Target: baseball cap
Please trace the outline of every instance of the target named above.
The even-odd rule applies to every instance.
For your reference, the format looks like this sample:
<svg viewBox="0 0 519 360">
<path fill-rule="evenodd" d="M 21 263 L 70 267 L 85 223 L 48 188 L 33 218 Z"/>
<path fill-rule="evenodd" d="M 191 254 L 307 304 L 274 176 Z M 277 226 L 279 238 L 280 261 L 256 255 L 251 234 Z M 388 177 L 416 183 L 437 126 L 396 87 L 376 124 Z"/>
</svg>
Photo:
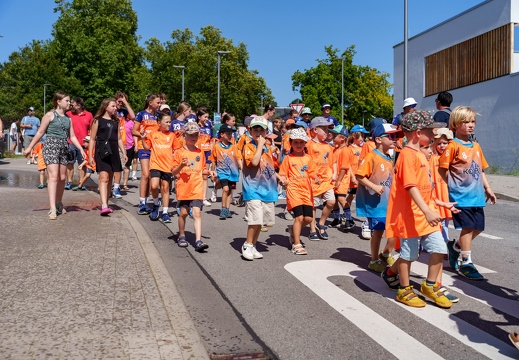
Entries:
<svg viewBox="0 0 519 360">
<path fill-rule="evenodd" d="M 35 111 L 34 107 L 29 107 L 30 112 L 31 111 Z"/>
<path fill-rule="evenodd" d="M 259 126 L 263 128 L 263 129 L 267 129 L 268 127 L 268 120 L 261 116 L 257 116 L 251 121 L 250 126 L 251 128 L 255 126 Z"/>
<path fill-rule="evenodd" d="M 169 106 L 170 105 L 164 104 L 160 106 L 160 111 L 161 111 L 165 109 L 171 110 Z"/>
<path fill-rule="evenodd" d="M 194 122 L 188 122 L 183 126 L 182 130 L 184 134 L 192 134 L 199 133 L 200 131 L 198 124 L 197 124 Z"/>
<path fill-rule="evenodd" d="M 391 124 L 380 124 L 374 129 L 373 134 L 374 137 L 379 137 L 384 134 L 388 134 L 399 133 L 398 135 L 401 135 L 398 137 L 402 137 L 403 135 L 402 131 L 400 130 L 395 126 Z"/>
<path fill-rule="evenodd" d="M 369 126 L 370 132 L 373 132 L 376 127 L 380 124 L 384 123 L 388 123 L 387 122 L 385 119 L 381 118 L 375 118 L 371 120 L 368 126 Z"/>
<path fill-rule="evenodd" d="M 409 132 L 427 128 L 441 128 L 446 127 L 447 123 L 435 122 L 433 119 L 429 111 L 425 110 L 416 110 L 412 112 L 405 115 L 401 121 L 400 125 L 403 131 Z"/>
<path fill-rule="evenodd" d="M 302 110 L 300 115 L 308 114 L 312 115 L 311 109 L 308 107 L 304 107 Z"/>
<path fill-rule="evenodd" d="M 365 134 L 369 134 L 369 132 L 363 127 L 365 126 L 360 125 L 356 125 L 352 127 L 350 131 L 352 133 L 356 132 L 360 132 Z"/>
<path fill-rule="evenodd" d="M 222 124 L 219 129 L 219 132 L 235 132 L 238 130 L 234 127 L 232 127 L 227 124 Z"/>
<path fill-rule="evenodd" d="M 408 107 L 406 106 L 416 105 L 417 103 L 414 98 L 410 97 L 411 98 L 406 98 L 403 103 L 403 108 Z"/>
<path fill-rule="evenodd" d="M 245 126 L 249 126 L 251 122 L 257 115 L 253 114 L 254 115 L 249 116 L 244 119 L 244 124 Z"/>
<path fill-rule="evenodd" d="M 342 125 L 337 125 L 332 129 L 328 130 L 333 133 L 342 135 L 347 137 L 349 134 L 347 127 Z"/>
<path fill-rule="evenodd" d="M 293 119 L 288 119 L 285 123 L 286 126 L 288 126 L 296 123 L 297 122 Z"/>
<path fill-rule="evenodd" d="M 446 140 L 452 140 L 453 138 L 453 132 L 447 128 L 439 128 L 434 131 L 435 135 L 434 138 L 438 139 L 439 138 L 443 136 L 444 136 L 448 139 Z"/>
<path fill-rule="evenodd" d="M 312 119 L 310 123 L 310 129 L 313 129 L 320 126 L 324 126 L 326 127 L 330 126 L 330 122 L 325 118 L 320 116 Z"/>
<path fill-rule="evenodd" d="M 195 114 L 191 114 L 187 117 L 187 121 L 190 122 L 195 122 L 196 124 L 197 116 Z"/>
<path fill-rule="evenodd" d="M 302 121 L 298 121 L 294 124 L 298 127 L 306 129 L 308 128 L 308 124 L 304 121 L 300 120 Z"/>
<path fill-rule="evenodd" d="M 84 142 L 87 141 L 89 142 L 90 140 L 90 136 L 86 136 L 83 140 Z"/>
<path fill-rule="evenodd" d="M 308 140 L 308 136 L 306 132 L 303 128 L 298 128 L 291 130 L 289 139 L 295 140 L 298 139 L 303 140 L 307 142 Z"/>
<path fill-rule="evenodd" d="M 328 103 L 324 103 L 323 105 L 322 103 L 321 109 L 325 108 L 326 107 L 332 108 L 330 107 L 332 106 Z"/>
</svg>

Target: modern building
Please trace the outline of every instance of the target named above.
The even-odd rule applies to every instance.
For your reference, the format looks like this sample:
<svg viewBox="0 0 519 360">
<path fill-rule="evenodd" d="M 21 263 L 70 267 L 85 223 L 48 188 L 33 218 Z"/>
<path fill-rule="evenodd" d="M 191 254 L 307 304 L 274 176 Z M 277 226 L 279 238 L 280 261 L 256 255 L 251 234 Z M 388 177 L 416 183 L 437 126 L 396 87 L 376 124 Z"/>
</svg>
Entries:
<svg viewBox="0 0 519 360">
<path fill-rule="evenodd" d="M 440 91 L 449 91 L 453 96 L 454 100 L 451 108 L 460 105 L 466 105 L 475 109 L 478 114 L 475 134 L 493 171 L 504 173 L 518 172 L 519 166 L 519 0 L 487 0 L 413 37 L 408 40 L 408 97 L 414 97 L 420 108 L 436 112 L 435 99 Z M 395 114 L 400 113 L 404 97 L 404 43 L 394 46 L 394 106 Z"/>
</svg>

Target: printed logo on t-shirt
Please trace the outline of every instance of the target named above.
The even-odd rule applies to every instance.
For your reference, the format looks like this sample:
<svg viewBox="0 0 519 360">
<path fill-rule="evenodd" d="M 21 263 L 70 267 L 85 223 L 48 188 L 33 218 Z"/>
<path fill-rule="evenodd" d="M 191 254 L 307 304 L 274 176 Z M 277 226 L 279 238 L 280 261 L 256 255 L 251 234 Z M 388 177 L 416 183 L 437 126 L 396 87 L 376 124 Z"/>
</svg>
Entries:
<svg viewBox="0 0 519 360">
<path fill-rule="evenodd" d="M 300 174 L 303 175 L 307 172 L 308 168 L 308 165 L 306 164 L 302 166 L 299 169 Z"/>
<path fill-rule="evenodd" d="M 467 174 L 471 175 L 474 179 L 474 180 L 478 181 L 481 173 L 481 169 L 475 161 L 473 160 L 470 168 L 466 169 L 463 170 L 463 174 Z"/>
<path fill-rule="evenodd" d="M 266 169 L 262 170 L 262 174 L 265 175 L 267 179 L 269 179 L 275 174 L 275 170 L 270 167 L 269 164 L 265 164 L 265 168 Z"/>
</svg>

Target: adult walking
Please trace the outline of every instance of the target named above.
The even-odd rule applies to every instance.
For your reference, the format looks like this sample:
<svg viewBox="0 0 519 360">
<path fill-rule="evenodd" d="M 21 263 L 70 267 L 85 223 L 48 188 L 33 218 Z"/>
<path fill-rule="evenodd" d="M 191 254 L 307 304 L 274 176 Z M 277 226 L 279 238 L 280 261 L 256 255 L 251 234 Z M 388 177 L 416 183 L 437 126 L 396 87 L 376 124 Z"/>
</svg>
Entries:
<svg viewBox="0 0 519 360">
<path fill-rule="evenodd" d="M 48 189 L 50 210 L 48 214 L 50 220 L 55 220 L 59 214 L 66 213 L 62 203 L 68 161 L 67 157 L 68 153 L 68 139 L 80 150 L 82 157 L 86 156 L 76 137 L 70 119 L 65 113 L 69 109 L 70 97 L 66 93 L 59 91 L 53 97 L 53 110 L 46 113 L 42 119 L 41 125 L 29 144 L 23 152 L 23 156 L 30 156 L 32 149 L 40 140 L 44 134 L 47 134 L 42 154 L 47 167 L 48 177 Z"/>
<path fill-rule="evenodd" d="M 24 130 L 24 144 L 23 144 L 26 149 L 32 141 L 37 132 L 39 127 L 41 126 L 40 119 L 34 116 L 35 112 L 34 107 L 29 107 L 27 115 L 22 118 L 20 127 Z M 29 152 L 26 156 L 27 160 L 27 164 L 31 164 L 31 153 Z"/>
<path fill-rule="evenodd" d="M 275 116 L 275 114 L 276 110 L 274 106 L 270 104 L 267 104 L 264 109 L 263 117 L 268 120 L 268 133 L 271 134 L 273 133 L 273 124 L 271 120 L 270 119 Z"/>
<path fill-rule="evenodd" d="M 129 168 L 133 160 L 134 153 L 133 150 L 129 156 L 128 149 L 133 149 L 134 143 L 132 132 L 135 116 L 135 114 L 128 102 L 128 95 L 121 91 L 115 93 L 114 97 L 116 101 L 116 114 L 119 121 L 119 129 L 122 140 L 126 150 L 126 152 L 120 154 L 121 158 L 125 153 L 129 160 L 122 165 L 125 170 L 124 190 L 128 190 L 127 184 L 129 172 Z M 115 198 L 120 199 L 122 196 L 119 189 L 122 175 L 122 172 L 115 172 L 114 177 L 113 194 Z M 132 127 L 130 130 L 130 136 L 127 135 L 127 128 L 131 125 Z"/>
<path fill-rule="evenodd" d="M 71 119 L 74 131 L 82 148 L 84 144 L 84 138 L 88 135 L 93 119 L 92 113 L 84 109 L 84 101 L 81 97 L 77 97 L 73 100 L 74 104 L 72 110 L 66 113 Z M 74 172 L 74 168 L 76 161 L 79 164 L 83 163 L 84 159 L 81 155 L 81 151 L 73 144 L 69 142 L 69 151 L 70 155 L 69 162 L 67 166 L 67 182 L 65 186 L 65 190 L 70 190 L 72 187 L 72 183 Z M 78 168 L 79 179 L 83 179 L 85 175 L 85 166 L 80 169 Z"/>
<path fill-rule="evenodd" d="M 11 152 L 14 154 L 16 153 L 16 150 L 18 146 L 18 125 L 19 119 L 15 119 L 11 125 L 10 130 L 10 136 L 12 144 Z"/>
<path fill-rule="evenodd" d="M 99 109 L 95 115 L 91 128 L 91 140 L 89 144 L 89 162 L 92 167 L 95 161 L 98 178 L 98 186 L 102 206 L 100 212 L 100 216 L 106 216 L 114 211 L 108 205 L 108 198 L 114 173 L 122 171 L 121 159 L 119 154 L 119 150 L 123 155 L 123 162 L 127 161 L 126 153 L 119 129 L 119 120 L 117 117 L 117 107 L 115 98 L 107 98 L 102 101 Z M 94 146 L 96 150 L 94 154 Z"/>
</svg>

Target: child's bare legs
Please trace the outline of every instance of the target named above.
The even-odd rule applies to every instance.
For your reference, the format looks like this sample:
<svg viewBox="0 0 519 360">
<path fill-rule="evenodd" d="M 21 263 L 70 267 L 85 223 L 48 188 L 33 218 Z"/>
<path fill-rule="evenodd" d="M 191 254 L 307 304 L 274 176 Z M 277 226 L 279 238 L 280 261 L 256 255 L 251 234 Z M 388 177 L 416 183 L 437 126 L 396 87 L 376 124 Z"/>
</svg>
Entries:
<svg viewBox="0 0 519 360">
<path fill-rule="evenodd" d="M 252 244 L 255 246 L 257 242 L 260 233 L 261 227 L 263 225 L 248 225 L 246 243 Z"/>
<path fill-rule="evenodd" d="M 159 186 L 160 178 L 156 177 L 152 178 L 150 180 L 151 193 L 154 200 L 157 199 L 158 201 L 159 190 Z"/>
<path fill-rule="evenodd" d="M 402 288 L 404 288 L 410 285 L 410 270 L 412 262 L 410 261 L 399 258 L 397 262 L 391 267 L 392 272 L 393 270 L 393 266 L 397 265 L 395 266 L 399 269 L 395 272 L 399 274 L 400 286 Z"/>
<path fill-rule="evenodd" d="M 123 172 L 123 186 L 125 187 L 127 186 L 130 172 L 130 168 L 125 166 Z"/>
<path fill-rule="evenodd" d="M 471 228 L 469 229 L 462 229 L 460 234 L 459 243 L 461 249 L 461 253 L 460 258 L 463 263 L 472 263 L 471 254 L 471 244 L 472 240 L 476 237 L 483 231 L 477 230 Z"/>
<path fill-rule="evenodd" d="M 98 183 L 99 181 L 99 190 L 102 207 L 107 207 L 109 189 L 111 188 L 111 180 L 113 177 L 113 172 L 101 171 L 99 174 Z"/>
<path fill-rule="evenodd" d="M 180 209 L 180 213 L 178 218 L 179 236 L 180 237 L 185 237 L 185 225 L 186 219 L 188 215 L 188 207 L 184 206 L 181 206 Z M 193 215 L 194 217 L 195 208 L 193 208 Z"/>
<path fill-rule="evenodd" d="M 57 187 L 55 193 L 55 203 L 57 204 L 61 204 L 63 196 L 65 183 L 66 179 L 66 173 L 67 167 L 64 165 L 58 165 L 58 170 Z M 48 165 L 47 169 L 50 173 L 49 167 Z"/>
<path fill-rule="evenodd" d="M 313 210 L 313 216 L 312 220 L 310 224 L 310 231 L 311 233 L 315 233 L 316 231 L 316 207 L 314 207 Z"/>
<path fill-rule="evenodd" d="M 208 175 L 203 175 L 203 182 L 202 195 L 202 199 L 205 200 L 206 200 L 207 189 L 208 185 Z"/>
<path fill-rule="evenodd" d="M 309 224 L 311 224 L 314 218 L 310 217 L 301 215 L 294 218 L 294 222 L 292 226 L 292 232 L 293 236 L 294 244 L 295 245 L 301 244 L 300 235 L 303 228 Z"/>
<path fill-rule="evenodd" d="M 141 198 L 147 199 L 149 195 L 149 159 L 140 159 L 141 165 L 141 176 L 139 189 L 140 197 Z M 146 199 L 145 202 L 146 204 Z"/>
<path fill-rule="evenodd" d="M 230 201 L 229 197 L 230 187 L 228 186 L 224 186 L 222 190 L 222 207 L 225 208 L 229 208 L 230 206 Z M 215 187 L 216 189 L 216 185 L 215 183 Z"/>
<path fill-rule="evenodd" d="M 39 173 L 40 184 L 44 184 L 45 178 L 45 170 L 40 170 Z"/>
<path fill-rule="evenodd" d="M 326 201 L 323 206 L 321 217 L 319 220 L 319 224 L 322 226 L 324 226 L 326 221 L 332 210 L 334 205 L 334 202 L 332 201 Z"/>
<path fill-rule="evenodd" d="M 443 258 L 443 254 L 438 253 L 434 253 L 430 255 L 430 257 L 428 267 L 427 281 L 431 283 L 432 282 L 438 282 L 438 279 L 440 279 L 439 283 L 440 281 L 441 283 L 441 275 Z"/>
<path fill-rule="evenodd" d="M 396 237 L 393 237 L 387 239 L 386 244 L 382 252 L 384 254 L 392 254 L 390 253 L 394 250 L 395 242 Z"/>
<path fill-rule="evenodd" d="M 194 223 L 195 237 L 196 241 L 201 240 L 202 229 L 201 210 L 199 207 L 193 206 L 192 208 Z"/>
<path fill-rule="evenodd" d="M 381 240 L 384 232 L 384 230 L 374 230 L 370 241 L 371 253 L 371 261 L 375 261 L 378 260 L 379 253 Z"/>
<path fill-rule="evenodd" d="M 170 189 L 170 182 L 166 180 L 160 180 L 161 185 L 160 186 L 161 193 L 162 197 L 163 213 L 167 213 L 169 205 Z"/>
<path fill-rule="evenodd" d="M 87 180 L 91 177 L 91 173 L 88 173 L 88 171 L 82 179 L 81 179 L 79 184 L 78 185 L 79 188 L 83 187 Z"/>
</svg>

